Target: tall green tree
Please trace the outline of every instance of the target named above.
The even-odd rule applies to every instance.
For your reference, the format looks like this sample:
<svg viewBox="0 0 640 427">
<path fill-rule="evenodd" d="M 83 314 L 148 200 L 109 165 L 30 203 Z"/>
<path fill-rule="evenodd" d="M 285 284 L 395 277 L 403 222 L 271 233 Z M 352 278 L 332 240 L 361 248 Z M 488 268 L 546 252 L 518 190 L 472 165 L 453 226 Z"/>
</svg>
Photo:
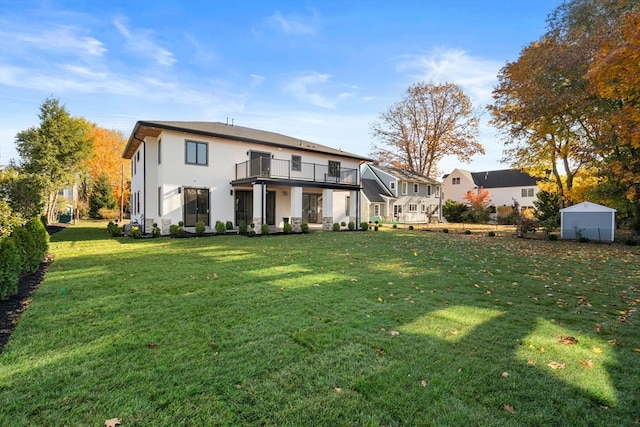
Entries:
<svg viewBox="0 0 640 427">
<path fill-rule="evenodd" d="M 99 218 L 99 210 L 103 208 L 111 210 L 115 210 L 118 205 L 117 201 L 114 195 L 108 178 L 106 175 L 102 175 L 95 180 L 92 190 L 89 196 L 89 215 L 94 218 Z"/>
<path fill-rule="evenodd" d="M 372 124 L 372 133 L 378 142 L 373 145 L 373 157 L 381 163 L 434 178 L 438 175 L 437 165 L 446 155 L 452 155 L 463 161 L 470 161 L 475 154 L 484 154 L 484 149 L 477 140 L 479 119 L 474 112 L 469 98 L 458 85 L 450 83 L 439 84 L 427 83 L 416 83 L 408 88 L 401 100 L 380 115 L 380 121 Z"/>
<path fill-rule="evenodd" d="M 90 124 L 82 118 L 72 117 L 60 103 L 58 99 L 47 98 L 40 107 L 40 125 L 20 132 L 16 136 L 17 149 L 22 159 L 22 168 L 26 173 L 38 175 L 42 180 L 43 187 L 42 194 L 43 203 L 46 207 L 46 217 L 48 223 L 55 222 L 57 200 L 59 190 L 73 183 L 78 177 L 84 160 L 91 154 L 91 140 L 88 135 Z"/>
<path fill-rule="evenodd" d="M 7 201 L 13 213 L 21 218 L 25 221 L 42 213 L 44 206 L 43 195 L 44 183 L 42 177 L 37 174 L 27 173 L 23 171 L 15 165 L 11 165 L 0 172 L 0 198 Z"/>
</svg>

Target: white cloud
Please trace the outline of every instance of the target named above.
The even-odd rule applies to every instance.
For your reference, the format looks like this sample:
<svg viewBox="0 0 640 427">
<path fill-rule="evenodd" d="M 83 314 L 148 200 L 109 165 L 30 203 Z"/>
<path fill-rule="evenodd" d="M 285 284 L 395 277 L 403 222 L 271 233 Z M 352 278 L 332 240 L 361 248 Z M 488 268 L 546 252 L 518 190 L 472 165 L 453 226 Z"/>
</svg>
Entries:
<svg viewBox="0 0 640 427">
<path fill-rule="evenodd" d="M 73 53 L 79 56 L 87 55 L 99 57 L 103 55 L 107 50 L 102 42 L 92 37 L 79 35 L 80 30 L 72 26 L 55 26 L 39 32 L 27 33 L 1 31 L 0 36 L 2 42 L 3 50 L 8 49 L 19 50 L 23 52 L 27 50 L 33 49 L 51 52 L 56 52 Z"/>
<path fill-rule="evenodd" d="M 132 32 L 124 23 L 118 20 L 114 20 L 114 25 L 117 29 L 126 39 L 126 46 L 133 52 L 137 54 L 152 58 L 158 65 L 169 67 L 173 65 L 176 61 L 174 55 L 168 50 L 160 46 L 152 40 L 151 34 L 149 31 L 137 30 Z"/>
<path fill-rule="evenodd" d="M 403 55 L 396 69 L 400 72 L 411 72 L 415 78 L 424 81 L 432 81 L 438 83 L 450 82 L 458 84 L 468 93 L 475 105 L 487 104 L 492 101 L 491 93 L 497 81 L 497 75 L 500 69 L 504 64 L 499 61 L 470 56 L 467 52 L 457 49 L 449 49 L 437 48 L 425 55 Z"/>
<path fill-rule="evenodd" d="M 297 16 L 285 16 L 278 12 L 269 17 L 269 21 L 276 25 L 281 31 L 288 35 L 299 36 L 314 35 L 317 33 L 318 21 L 317 15 L 314 10 L 311 17 Z"/>
<path fill-rule="evenodd" d="M 255 74 L 251 74 L 250 77 L 251 77 L 251 81 L 250 86 L 252 87 L 259 86 L 265 79 L 265 77 L 260 75 Z"/>
<path fill-rule="evenodd" d="M 331 83 L 332 76 L 329 74 L 324 74 L 316 72 L 308 72 L 300 76 L 296 77 L 285 84 L 285 90 L 301 100 L 310 104 L 330 109 L 334 109 L 339 102 L 355 96 L 355 92 L 351 91 L 339 91 L 339 89 L 346 87 L 352 89 L 352 86 Z M 335 93 L 331 95 L 321 94 L 320 88 L 325 92 Z"/>
</svg>

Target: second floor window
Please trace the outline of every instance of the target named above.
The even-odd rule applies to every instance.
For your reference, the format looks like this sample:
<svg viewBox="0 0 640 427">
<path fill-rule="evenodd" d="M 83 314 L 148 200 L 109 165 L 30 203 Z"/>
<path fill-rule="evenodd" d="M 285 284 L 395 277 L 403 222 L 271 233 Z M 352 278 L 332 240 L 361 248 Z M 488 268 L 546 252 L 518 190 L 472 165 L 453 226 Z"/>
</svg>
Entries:
<svg viewBox="0 0 640 427">
<path fill-rule="evenodd" d="M 301 171 L 301 164 L 302 164 L 301 160 L 301 156 L 297 155 L 292 155 L 291 158 L 291 170 L 294 171 Z"/>
<path fill-rule="evenodd" d="M 406 182 L 403 182 L 402 185 L 402 194 L 405 195 L 407 194 L 407 188 L 408 186 Z"/>
<path fill-rule="evenodd" d="M 521 191 L 521 197 L 533 197 L 534 195 L 534 189 L 532 188 L 523 188 Z"/>
<path fill-rule="evenodd" d="M 190 141 L 186 141 L 186 163 L 188 164 L 207 165 L 208 161 L 208 144 L 203 142 Z"/>
<path fill-rule="evenodd" d="M 328 176 L 333 177 L 339 178 L 340 176 L 340 170 L 341 166 L 339 161 L 333 161 L 329 160 L 328 163 Z"/>
<path fill-rule="evenodd" d="M 418 183 L 414 183 L 413 186 L 413 190 L 414 194 L 418 194 L 419 190 L 419 185 Z"/>
<path fill-rule="evenodd" d="M 161 164 L 161 139 L 159 139 L 158 142 L 158 164 Z"/>
<path fill-rule="evenodd" d="M 460 177 L 455 177 L 453 178 L 452 179 L 452 184 L 456 185 L 459 184 L 460 184 Z"/>
</svg>

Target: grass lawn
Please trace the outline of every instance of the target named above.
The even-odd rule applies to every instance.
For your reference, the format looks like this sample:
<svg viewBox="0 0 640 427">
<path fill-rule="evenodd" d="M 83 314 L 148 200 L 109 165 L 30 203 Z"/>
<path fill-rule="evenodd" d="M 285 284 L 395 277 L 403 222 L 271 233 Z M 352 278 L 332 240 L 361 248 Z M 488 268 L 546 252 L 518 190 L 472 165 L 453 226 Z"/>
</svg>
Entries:
<svg viewBox="0 0 640 427">
<path fill-rule="evenodd" d="M 379 232 L 316 232 L 306 235 L 256 237 L 228 236 L 185 239 L 112 239 L 106 234 L 104 224 L 82 224 L 52 235 L 53 265 L 0 357 L 0 426 L 102 426 L 107 419 L 122 418 L 122 426 L 228 425 L 267 426 L 567 426 L 640 425 L 640 247 L 559 242 L 382 228 Z"/>
</svg>

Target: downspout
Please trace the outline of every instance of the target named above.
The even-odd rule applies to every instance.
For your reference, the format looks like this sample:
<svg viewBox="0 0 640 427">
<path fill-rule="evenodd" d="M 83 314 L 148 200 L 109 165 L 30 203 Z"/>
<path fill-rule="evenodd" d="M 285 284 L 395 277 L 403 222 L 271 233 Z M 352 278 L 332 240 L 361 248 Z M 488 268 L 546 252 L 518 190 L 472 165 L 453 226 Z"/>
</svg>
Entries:
<svg viewBox="0 0 640 427">
<path fill-rule="evenodd" d="M 142 217 L 141 224 L 142 230 L 142 234 L 146 234 L 145 220 L 146 216 L 146 189 L 147 185 L 146 174 L 146 144 L 144 140 L 140 139 L 134 135 L 134 138 L 142 143 L 143 151 L 143 202 Z"/>
</svg>

